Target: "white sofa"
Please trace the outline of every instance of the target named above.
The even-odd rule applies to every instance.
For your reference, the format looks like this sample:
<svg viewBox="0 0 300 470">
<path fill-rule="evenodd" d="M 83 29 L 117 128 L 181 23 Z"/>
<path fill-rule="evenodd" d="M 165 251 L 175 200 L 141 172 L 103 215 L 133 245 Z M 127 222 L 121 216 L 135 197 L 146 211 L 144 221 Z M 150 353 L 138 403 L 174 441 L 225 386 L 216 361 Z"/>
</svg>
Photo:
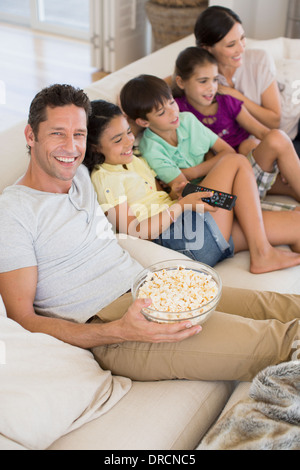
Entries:
<svg viewBox="0 0 300 470">
<path fill-rule="evenodd" d="M 231 405 L 236 402 L 236 397 L 246 396 L 249 384 L 236 384 L 229 382 L 192 382 L 180 380 L 157 382 L 132 382 L 115 377 L 99 368 L 90 353 L 65 344 L 49 336 L 29 333 L 6 317 L 4 305 L 0 300 L 0 449 L 39 449 L 62 450 L 80 449 L 107 450 L 194 450 L 230 400 Z M 87 87 L 86 91 L 91 99 L 101 98 L 116 102 L 120 87 L 129 79 L 141 73 L 150 73 L 164 78 L 172 73 L 175 59 L 180 50 L 195 43 L 193 37 L 189 36 L 150 55 L 122 69 Z M 300 293 L 300 266 L 282 271 L 260 275 L 251 275 L 248 270 L 249 256 L 247 251 L 216 265 L 216 269 L 220 273 L 224 285 L 289 293 Z M 21 122 L 12 128 L 0 134 L 0 192 L 8 185 L 13 183 L 24 171 L 28 162 L 23 132 L 26 122 Z M 175 253 L 146 241 L 121 237 L 119 243 L 145 266 L 161 259 L 175 258 Z M 260 42 L 250 41 L 250 46 L 267 47 L 276 57 L 277 63 L 291 58 L 293 53 L 297 53 L 292 40 L 280 39 Z"/>
</svg>

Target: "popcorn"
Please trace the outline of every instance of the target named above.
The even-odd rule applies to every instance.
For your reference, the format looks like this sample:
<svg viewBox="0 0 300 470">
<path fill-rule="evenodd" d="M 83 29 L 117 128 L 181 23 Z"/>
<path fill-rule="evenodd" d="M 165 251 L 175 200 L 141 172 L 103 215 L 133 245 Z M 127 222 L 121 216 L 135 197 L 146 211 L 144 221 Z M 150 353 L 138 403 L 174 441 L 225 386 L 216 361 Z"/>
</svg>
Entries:
<svg viewBox="0 0 300 470">
<path fill-rule="evenodd" d="M 143 284 L 140 288 L 138 294 L 138 298 L 151 298 L 152 302 L 150 309 L 155 309 L 157 318 L 182 319 L 190 318 L 195 314 L 194 310 L 199 309 L 197 314 L 206 312 L 210 307 L 205 308 L 206 304 L 212 301 L 218 294 L 218 286 L 212 276 L 207 274 L 188 269 L 183 266 L 178 266 L 177 269 L 164 269 L 154 272 L 149 272 Z M 159 312 L 167 312 L 167 314 L 162 314 Z"/>
</svg>

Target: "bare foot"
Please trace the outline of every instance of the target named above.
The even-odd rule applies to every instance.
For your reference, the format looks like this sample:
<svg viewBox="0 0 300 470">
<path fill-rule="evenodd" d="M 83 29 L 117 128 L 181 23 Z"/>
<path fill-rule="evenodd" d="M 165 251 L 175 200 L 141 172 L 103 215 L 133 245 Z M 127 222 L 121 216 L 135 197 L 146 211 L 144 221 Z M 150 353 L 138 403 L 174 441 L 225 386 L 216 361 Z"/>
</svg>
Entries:
<svg viewBox="0 0 300 470">
<path fill-rule="evenodd" d="M 272 247 L 262 255 L 255 257 L 251 255 L 250 268 L 250 272 L 256 274 L 266 273 L 300 265 L 300 254 L 285 250 Z"/>
</svg>

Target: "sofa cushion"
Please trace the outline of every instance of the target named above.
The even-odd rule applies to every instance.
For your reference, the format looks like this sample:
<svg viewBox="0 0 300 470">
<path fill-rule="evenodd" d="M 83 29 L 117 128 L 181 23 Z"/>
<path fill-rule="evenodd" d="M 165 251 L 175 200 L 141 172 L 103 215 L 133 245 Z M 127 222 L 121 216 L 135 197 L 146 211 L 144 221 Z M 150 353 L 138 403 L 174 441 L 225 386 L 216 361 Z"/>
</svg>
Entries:
<svg viewBox="0 0 300 470">
<path fill-rule="evenodd" d="M 17 450 L 27 450 L 25 447 L 19 444 L 12 440 L 7 438 L 4 436 L 0 434 L 0 450 L 16 451 Z"/>
<path fill-rule="evenodd" d="M 277 77 L 278 82 L 284 87 L 281 93 L 282 101 L 282 106 L 284 110 L 281 120 L 281 128 L 292 137 L 296 136 L 298 131 L 298 122 L 300 118 L 300 60 L 286 58 L 282 58 L 276 61 Z"/>
<path fill-rule="evenodd" d="M 270 291 L 293 294 L 299 294 L 300 290 L 300 266 L 289 268 L 284 270 L 261 274 L 252 274 L 249 270 L 250 258 L 249 251 L 245 251 L 235 254 L 233 258 L 229 258 L 217 264 L 214 268 L 220 275 L 224 286 L 251 289 L 261 291 Z M 188 258 L 186 256 L 173 250 L 162 247 L 152 242 L 121 234 L 117 235 L 117 237 L 120 245 L 132 255 L 141 265 L 145 267 L 163 260 L 178 259 L 183 260 Z M 280 198 L 281 203 L 284 201 L 291 202 L 285 198 Z M 272 196 L 267 198 L 273 200 Z M 284 250 L 289 248 L 282 247 Z"/>
<path fill-rule="evenodd" d="M 0 343 L 2 352 L 0 359 L 0 434 L 22 446 L 29 449 L 45 449 L 54 441 L 64 434 L 102 415 L 115 405 L 119 399 L 127 393 L 131 386 L 131 381 L 125 378 L 113 377 L 109 371 L 102 371 L 90 352 L 64 343 L 48 335 L 28 332 L 15 322 L 0 315 Z"/>
<path fill-rule="evenodd" d="M 231 394 L 233 387 L 233 382 L 215 382 L 172 380 L 171 381 L 149 382 L 134 382 L 130 391 L 110 412 L 61 438 L 50 446 L 49 450 L 190 450 L 195 448 L 217 417 Z"/>
<path fill-rule="evenodd" d="M 284 44 L 284 53 L 283 57 L 287 58 L 288 59 L 294 59 L 299 60 L 300 58 L 300 39 L 294 38 L 283 38 Z"/>
<path fill-rule="evenodd" d="M 1 148 L 0 169 L 0 194 L 5 187 L 15 182 L 26 170 L 29 160 L 26 148 L 26 142 L 24 134 L 24 130 L 26 125 L 26 121 L 22 121 L 14 126 L 0 133 Z"/>
<path fill-rule="evenodd" d="M 237 253 L 233 258 L 227 259 L 216 265 L 215 268 L 221 277 L 224 286 L 231 287 L 236 287 L 261 291 L 270 291 L 289 294 L 300 294 L 300 266 L 293 267 L 283 270 L 268 273 L 258 274 L 253 274 L 249 272 L 250 258 L 248 250 L 243 252 Z"/>
</svg>

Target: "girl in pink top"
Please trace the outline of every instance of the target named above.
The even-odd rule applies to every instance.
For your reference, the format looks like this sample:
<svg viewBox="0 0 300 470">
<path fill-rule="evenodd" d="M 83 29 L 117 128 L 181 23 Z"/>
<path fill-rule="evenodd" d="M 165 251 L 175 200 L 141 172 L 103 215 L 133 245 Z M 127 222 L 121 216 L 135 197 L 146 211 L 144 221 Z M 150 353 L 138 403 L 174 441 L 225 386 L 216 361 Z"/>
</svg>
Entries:
<svg viewBox="0 0 300 470">
<path fill-rule="evenodd" d="M 253 168 L 261 198 L 269 192 L 276 181 L 276 186 L 272 194 L 283 194 L 291 196 L 300 202 L 300 162 L 290 139 L 283 131 L 276 129 L 271 130 L 255 119 L 247 110 L 242 101 L 231 96 L 218 94 L 218 68 L 216 60 L 207 50 L 196 47 L 189 47 L 180 53 L 177 58 L 173 82 L 173 94 L 179 106 L 180 111 L 190 111 L 205 125 L 228 143 L 238 152 L 247 156 Z"/>
</svg>

